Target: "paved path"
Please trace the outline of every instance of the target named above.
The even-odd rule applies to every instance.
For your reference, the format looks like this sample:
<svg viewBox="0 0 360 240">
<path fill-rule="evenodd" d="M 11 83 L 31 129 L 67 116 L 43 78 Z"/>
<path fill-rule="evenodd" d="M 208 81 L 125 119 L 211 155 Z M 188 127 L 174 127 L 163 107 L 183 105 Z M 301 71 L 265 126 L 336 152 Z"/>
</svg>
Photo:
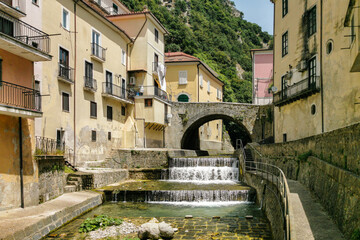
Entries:
<svg viewBox="0 0 360 240">
<path fill-rule="evenodd" d="M 38 206 L 28 207 L 24 209 L 14 209 L 0 212 L 0 240 L 16 240 L 39 239 L 44 236 L 46 236 L 49 232 L 80 215 L 87 210 L 99 205 L 102 204 L 102 196 L 97 193 L 89 191 L 85 191 L 81 192 L 77 192 L 64 194 L 61 196 L 55 199 L 39 205 Z"/>
<path fill-rule="evenodd" d="M 314 239 L 319 240 L 340 240 L 345 239 L 336 225 L 332 221 L 323 208 L 311 194 L 307 188 L 297 181 L 288 180 L 288 184 L 291 192 L 290 197 L 291 202 L 294 215 L 293 222 L 291 227 L 296 234 L 296 240 L 310 240 Z"/>
</svg>

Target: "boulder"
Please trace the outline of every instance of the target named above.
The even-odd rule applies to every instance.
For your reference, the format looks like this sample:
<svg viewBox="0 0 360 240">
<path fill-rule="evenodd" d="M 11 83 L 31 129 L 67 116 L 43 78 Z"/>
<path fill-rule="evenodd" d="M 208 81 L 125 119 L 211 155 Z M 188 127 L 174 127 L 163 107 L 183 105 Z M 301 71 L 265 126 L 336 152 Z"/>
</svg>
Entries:
<svg viewBox="0 0 360 240">
<path fill-rule="evenodd" d="M 165 239 L 172 239 L 174 236 L 174 229 L 168 224 L 164 222 L 162 222 L 158 224 L 160 232 L 160 236 Z"/>
<path fill-rule="evenodd" d="M 149 223 L 142 224 L 138 232 L 138 237 L 143 240 L 148 239 L 150 239 L 155 240 L 160 239 L 160 232 L 159 228 L 158 223 L 153 223 L 147 222 Z"/>
</svg>

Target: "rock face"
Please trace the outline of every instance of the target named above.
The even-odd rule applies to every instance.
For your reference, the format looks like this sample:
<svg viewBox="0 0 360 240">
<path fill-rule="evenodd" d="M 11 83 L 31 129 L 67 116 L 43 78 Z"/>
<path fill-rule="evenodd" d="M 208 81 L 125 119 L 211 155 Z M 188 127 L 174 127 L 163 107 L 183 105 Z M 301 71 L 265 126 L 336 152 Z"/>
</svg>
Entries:
<svg viewBox="0 0 360 240">
<path fill-rule="evenodd" d="M 155 218 L 154 218 L 147 223 L 141 225 L 138 232 L 138 237 L 143 240 L 150 239 L 154 240 L 161 239 L 172 239 L 174 235 L 174 229 L 168 224 L 164 222 L 159 223 L 157 219 Z"/>
</svg>

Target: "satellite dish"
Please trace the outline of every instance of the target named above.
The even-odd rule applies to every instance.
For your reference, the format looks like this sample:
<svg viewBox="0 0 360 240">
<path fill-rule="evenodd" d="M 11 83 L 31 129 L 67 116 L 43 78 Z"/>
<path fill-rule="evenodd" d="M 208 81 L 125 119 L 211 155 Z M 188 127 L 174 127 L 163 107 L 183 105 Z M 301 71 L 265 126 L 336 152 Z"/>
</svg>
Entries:
<svg viewBox="0 0 360 240">
<path fill-rule="evenodd" d="M 271 90 L 273 93 L 274 93 L 278 91 L 277 87 L 273 86 L 272 85 Z"/>
</svg>

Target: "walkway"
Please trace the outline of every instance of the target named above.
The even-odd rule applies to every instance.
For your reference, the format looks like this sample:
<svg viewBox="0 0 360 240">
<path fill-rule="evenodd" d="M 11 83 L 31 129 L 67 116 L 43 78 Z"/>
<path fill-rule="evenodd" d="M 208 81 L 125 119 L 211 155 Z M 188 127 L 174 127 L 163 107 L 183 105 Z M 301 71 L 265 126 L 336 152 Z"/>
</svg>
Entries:
<svg viewBox="0 0 360 240">
<path fill-rule="evenodd" d="M 296 234 L 296 239 L 299 240 L 305 239 L 308 240 L 316 239 L 317 240 L 340 240 L 345 239 L 333 221 L 332 221 L 323 208 L 311 194 L 307 188 L 297 181 L 292 180 L 288 180 L 288 184 L 291 192 L 290 197 L 294 214 L 291 227 Z"/>
<path fill-rule="evenodd" d="M 61 196 L 55 199 L 39 205 L 38 206 L 28 207 L 24 209 L 14 209 L 0 212 L 0 240 L 17 240 L 40 239 L 51 231 L 69 221 L 80 215 L 87 210 L 99 205 L 102 204 L 102 195 L 97 193 L 88 191 L 81 192 L 77 192 L 64 194 Z"/>
</svg>

